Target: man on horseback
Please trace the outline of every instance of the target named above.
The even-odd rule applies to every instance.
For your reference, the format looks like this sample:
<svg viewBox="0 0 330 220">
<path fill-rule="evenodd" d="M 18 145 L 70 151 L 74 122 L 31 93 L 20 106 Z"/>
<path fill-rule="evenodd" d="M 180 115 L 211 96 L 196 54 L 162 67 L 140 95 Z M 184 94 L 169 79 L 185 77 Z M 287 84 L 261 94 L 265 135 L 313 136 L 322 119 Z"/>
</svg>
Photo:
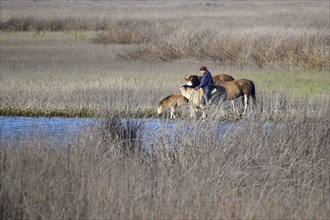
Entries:
<svg viewBox="0 0 330 220">
<path fill-rule="evenodd" d="M 201 66 L 200 69 L 200 71 L 202 75 L 200 82 L 200 84 L 195 88 L 197 89 L 201 88 L 203 89 L 205 94 L 204 96 L 206 107 L 207 105 L 208 107 L 211 94 L 212 88 L 213 90 L 214 82 L 211 73 L 209 72 L 205 66 Z"/>
</svg>

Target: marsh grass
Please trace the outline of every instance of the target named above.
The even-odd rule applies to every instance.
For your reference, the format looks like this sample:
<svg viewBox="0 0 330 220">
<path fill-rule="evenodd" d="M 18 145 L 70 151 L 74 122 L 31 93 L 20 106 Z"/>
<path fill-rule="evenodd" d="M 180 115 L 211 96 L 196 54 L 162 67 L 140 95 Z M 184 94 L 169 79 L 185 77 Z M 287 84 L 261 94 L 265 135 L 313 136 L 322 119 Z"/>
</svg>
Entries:
<svg viewBox="0 0 330 220">
<path fill-rule="evenodd" d="M 55 34 L 47 33 L 43 40 L 30 38 L 27 43 L 22 39 L 31 37 L 31 34 L 22 34 L 5 42 L 1 46 L 1 93 L 0 97 L 1 101 L 0 110 L 2 115 L 83 116 L 96 116 L 111 112 L 121 116 L 156 117 L 156 104 L 168 95 L 179 93 L 179 88 L 185 83 L 184 78 L 192 74 L 198 74 L 196 70 L 201 63 L 192 61 L 152 62 L 139 61 L 131 62 L 118 60 L 115 54 L 126 47 L 114 45 L 102 46 L 95 46 L 87 42 L 71 39 L 67 39 L 65 34 L 62 38 Z M 312 100 L 316 103 L 321 102 L 328 102 L 329 92 L 328 85 L 330 81 L 328 71 L 291 69 L 291 70 L 280 69 L 263 71 L 250 69 L 243 71 L 239 68 L 205 62 L 214 75 L 225 71 L 236 79 L 243 78 L 251 79 L 255 82 L 257 93 L 257 102 L 262 106 L 278 106 L 274 104 L 281 99 L 293 99 L 295 103 Z M 262 97 L 277 97 L 274 99 L 263 99 Z M 9 39 L 8 34 L 2 37 Z M 294 104 L 294 108 L 299 108 Z"/>
<path fill-rule="evenodd" d="M 43 33 L 47 31 L 75 31 L 75 37 L 79 39 L 86 39 L 85 35 L 78 35 L 78 31 L 95 31 L 99 33 L 92 40 L 98 44 L 112 44 L 133 45 L 118 53 L 121 57 L 127 60 L 146 60 L 151 61 L 158 60 L 165 61 L 185 59 L 208 60 L 224 64 L 247 65 L 253 65 L 262 68 L 271 66 L 302 67 L 324 69 L 329 67 L 330 45 L 328 29 L 329 25 L 329 3 L 321 1 L 311 2 L 240 2 L 240 3 L 228 1 L 209 4 L 204 2 L 162 2 L 158 5 L 148 2 L 138 2 L 127 4 L 119 2 L 105 2 L 93 4 L 81 3 L 80 7 L 72 3 L 3 3 L 4 12 L 0 26 L 0 31 L 32 31 L 36 33 Z M 22 11 L 21 6 L 28 8 Z M 76 12 L 69 12 L 70 8 Z M 50 7 L 55 9 L 49 12 Z"/>
<path fill-rule="evenodd" d="M 40 75 L 32 82 L 18 74 L 19 78 L 3 77 L 1 84 L 1 96 L 2 104 L 0 108 L 1 115 L 51 116 L 80 117 L 95 117 L 110 113 L 123 117 L 128 116 L 143 117 L 157 117 L 156 108 L 158 101 L 171 94 L 177 93 L 180 86 L 179 82 L 183 83 L 183 77 L 186 75 L 172 74 L 164 78 L 158 77 L 159 73 L 156 72 L 135 77 L 133 73 L 123 73 L 114 77 L 110 72 L 84 76 L 83 74 L 75 73 L 70 76 L 62 75 L 53 80 L 49 80 L 46 75 Z M 265 73 L 252 72 L 250 73 L 237 73 L 244 78 L 248 78 L 254 80 L 257 87 L 257 108 L 253 109 L 254 114 L 267 118 L 280 119 L 283 115 L 288 114 L 292 110 L 300 111 L 302 107 L 310 111 L 315 111 L 314 106 L 320 103 L 329 103 L 329 95 L 327 86 L 328 81 L 325 79 L 321 81 L 322 73 L 319 73 L 310 79 L 309 74 L 305 75 L 301 73 L 289 72 L 285 74 L 281 72 Z M 231 115 L 235 118 L 232 114 L 231 103 L 226 103 L 226 111 L 220 112 L 219 119 Z M 182 113 L 182 117 L 188 117 L 188 109 L 179 109 Z M 237 105 L 241 106 L 241 100 L 236 100 Z M 167 81 L 167 77 L 171 78 L 171 75 L 174 78 Z M 72 78 L 77 80 L 71 81 Z"/>
<path fill-rule="evenodd" d="M 330 121 L 328 57 L 328 2 L 304 2 L 278 3 L 273 2 L 249 2 L 240 4 L 233 2 L 192 3 L 178 2 L 141 3 L 110 2 L 81 3 L 63 2 L 1 2 L 1 26 L 11 24 L 10 28 L 1 30 L 0 49 L 0 115 L 62 116 L 89 116 L 106 118 L 102 124 L 77 135 L 70 145 L 60 141 L 50 143 L 33 135 L 26 139 L 0 140 L 0 219 L 273 219 L 326 219 L 330 215 L 329 154 L 329 127 Z M 234 114 L 229 102 L 209 110 L 207 121 L 189 119 L 188 109 L 184 108 L 179 112 L 180 118 L 172 122 L 173 127 L 163 127 L 153 135 L 151 148 L 144 146 L 140 136 L 144 127 L 134 122 L 134 118 L 156 117 L 156 104 L 167 95 L 178 93 L 184 77 L 197 73 L 199 65 L 207 65 L 213 74 L 225 72 L 236 78 L 252 79 L 256 83 L 257 105 L 245 115 Z M 72 21 L 69 31 L 48 32 L 49 25 L 56 21 L 60 25 Z M 29 32 L 7 32 L 28 21 Z M 236 123 L 235 127 L 224 132 L 217 130 L 219 124 Z M 108 29 L 101 33 L 90 31 L 97 27 L 93 22 L 105 24 Z M 162 119 L 166 125 L 169 113 Z M 210 33 L 205 38 L 201 30 Z M 119 118 L 128 118 L 125 123 Z"/>
<path fill-rule="evenodd" d="M 11 34 L 0 35 L 4 40 L 1 46 L 1 96 L 1 114 L 6 115 L 79 116 L 96 116 L 106 114 L 110 112 L 121 116 L 156 117 L 156 106 L 159 101 L 169 95 L 178 93 L 180 87 L 185 83 L 183 78 L 193 74 L 198 74 L 196 70 L 202 63 L 193 61 L 151 62 L 139 61 L 131 62 L 119 60 L 115 54 L 128 46 L 119 45 L 98 46 L 79 40 L 74 40 L 72 35 L 53 33 L 48 33 L 41 39 L 32 37 L 30 33 L 20 33 L 16 38 Z M 257 101 L 261 106 L 280 106 L 275 103 L 288 99 L 296 103 L 305 102 L 328 103 L 329 97 L 328 85 L 330 81 L 328 71 L 312 70 L 287 69 L 265 70 L 261 71 L 248 68 L 242 71 L 239 67 L 233 67 L 206 62 L 205 63 L 214 75 L 224 71 L 237 79 L 242 78 L 252 79 L 256 83 Z M 275 99 L 263 99 L 262 97 L 275 97 Z M 297 104 L 293 104 L 293 108 L 298 108 Z M 275 111 L 280 112 L 275 108 L 269 112 Z M 184 111 L 183 116 L 188 114 Z"/>
<path fill-rule="evenodd" d="M 1 191 L 0 214 L 3 218 L 106 218 L 145 219 L 156 218 L 187 219 L 214 218 L 218 219 L 243 218 L 268 219 L 268 218 L 323 219 L 329 215 L 329 117 L 316 118 L 303 113 L 298 119 L 287 116 L 285 124 L 281 123 L 266 127 L 260 120 L 251 119 L 239 122 L 238 127 L 220 135 L 216 131 L 217 124 L 210 121 L 206 123 L 178 121 L 174 130 L 163 129 L 154 135 L 153 147 L 145 151 L 141 151 L 138 134 L 141 129 L 138 124 L 120 123 L 117 118 L 112 116 L 100 127 L 93 128 L 83 134 L 78 135 L 76 141 L 68 146 L 57 147 L 44 143 L 40 140 L 28 142 L 19 148 L 13 148 L 14 143 L 3 144 L 0 150 Z"/>
</svg>

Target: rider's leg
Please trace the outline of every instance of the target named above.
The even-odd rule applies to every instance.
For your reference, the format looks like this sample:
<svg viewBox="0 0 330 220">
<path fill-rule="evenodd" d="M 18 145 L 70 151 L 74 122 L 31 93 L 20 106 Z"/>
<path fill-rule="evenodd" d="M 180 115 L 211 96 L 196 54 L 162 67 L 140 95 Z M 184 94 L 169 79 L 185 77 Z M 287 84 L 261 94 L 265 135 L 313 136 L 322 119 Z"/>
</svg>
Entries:
<svg viewBox="0 0 330 220">
<path fill-rule="evenodd" d="M 212 87 L 210 86 L 205 86 L 204 89 L 205 94 L 204 97 L 206 106 L 210 105 L 209 104 L 210 97 L 211 95 Z"/>
</svg>

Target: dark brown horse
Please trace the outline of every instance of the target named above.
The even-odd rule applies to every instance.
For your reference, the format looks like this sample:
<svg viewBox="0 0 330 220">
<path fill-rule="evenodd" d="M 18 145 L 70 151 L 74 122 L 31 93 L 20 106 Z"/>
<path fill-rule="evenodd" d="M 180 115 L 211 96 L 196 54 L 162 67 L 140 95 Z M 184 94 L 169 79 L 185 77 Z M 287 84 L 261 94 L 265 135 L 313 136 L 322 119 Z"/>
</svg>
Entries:
<svg viewBox="0 0 330 220">
<path fill-rule="evenodd" d="M 234 112 L 235 111 L 236 111 L 234 103 L 234 99 L 241 97 L 245 97 L 242 99 L 244 107 L 244 113 L 246 112 L 250 97 L 252 98 L 254 105 L 256 102 L 255 86 L 253 81 L 246 79 L 238 79 L 240 80 L 228 81 L 215 81 L 215 85 L 219 85 L 222 86 L 226 89 L 227 95 L 227 100 L 232 102 Z M 199 85 L 199 77 L 195 75 L 190 75 L 187 79 L 185 78 L 187 85 L 191 85 L 193 87 Z"/>
<path fill-rule="evenodd" d="M 227 74 L 222 73 L 217 75 L 216 75 L 212 77 L 214 82 L 221 81 L 233 81 L 234 79 L 233 77 Z M 191 78 L 191 76 L 187 78 L 184 79 L 187 81 L 187 85 L 194 87 L 198 86 L 200 82 L 201 76 L 191 75 L 196 77 Z M 193 84 L 188 84 L 188 82 L 190 82 Z"/>
</svg>

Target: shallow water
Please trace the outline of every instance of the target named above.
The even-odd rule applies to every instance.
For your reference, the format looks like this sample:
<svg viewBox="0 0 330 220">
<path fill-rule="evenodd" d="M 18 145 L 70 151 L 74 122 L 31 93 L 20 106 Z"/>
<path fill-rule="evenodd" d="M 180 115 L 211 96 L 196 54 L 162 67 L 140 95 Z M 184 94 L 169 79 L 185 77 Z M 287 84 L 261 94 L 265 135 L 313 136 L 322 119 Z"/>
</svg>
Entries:
<svg viewBox="0 0 330 220">
<path fill-rule="evenodd" d="M 17 143 L 25 143 L 28 141 L 42 140 L 46 143 L 53 144 L 69 144 L 73 142 L 78 135 L 95 126 L 100 126 L 102 119 L 88 118 L 81 118 L 41 117 L 18 117 L 0 116 L 0 144 L 14 143 L 16 147 Z M 163 138 L 171 142 L 180 142 L 188 132 L 189 134 L 200 131 L 203 127 L 203 122 L 192 125 L 189 123 L 179 123 L 175 121 L 162 120 L 158 119 L 119 119 L 122 124 L 129 122 L 138 126 L 138 137 L 142 142 L 143 147 L 147 148 L 154 145 L 157 140 Z M 219 123 L 214 128 L 216 133 L 220 138 L 232 129 L 236 130 L 244 128 L 246 125 L 239 123 Z M 273 127 L 272 124 L 264 124 L 264 129 L 269 129 Z"/>
<path fill-rule="evenodd" d="M 72 141 L 74 136 L 79 133 L 84 131 L 88 127 L 95 124 L 95 120 L 87 118 L 69 118 L 53 117 L 49 118 L 45 117 L 18 117 L 0 116 L 0 143 L 8 143 L 13 141 L 17 142 L 21 142 L 41 138 L 51 143 L 52 142 L 57 143 L 68 142 L 68 143 Z"/>
<path fill-rule="evenodd" d="M 87 118 L 73 118 L 51 117 L 29 117 L 7 116 L 0 116 L 0 143 L 8 143 L 13 142 L 17 143 L 29 141 L 29 140 L 42 139 L 49 143 L 69 143 L 73 141 L 75 136 L 82 133 L 93 126 L 99 126 L 103 119 Z M 133 123 L 138 124 L 139 128 L 142 132 L 141 137 L 144 141 L 148 141 L 156 133 L 165 128 L 170 130 L 175 128 L 175 124 L 170 122 L 161 121 L 156 119 L 130 119 Z M 121 123 L 127 122 L 128 119 L 120 119 Z"/>
</svg>

